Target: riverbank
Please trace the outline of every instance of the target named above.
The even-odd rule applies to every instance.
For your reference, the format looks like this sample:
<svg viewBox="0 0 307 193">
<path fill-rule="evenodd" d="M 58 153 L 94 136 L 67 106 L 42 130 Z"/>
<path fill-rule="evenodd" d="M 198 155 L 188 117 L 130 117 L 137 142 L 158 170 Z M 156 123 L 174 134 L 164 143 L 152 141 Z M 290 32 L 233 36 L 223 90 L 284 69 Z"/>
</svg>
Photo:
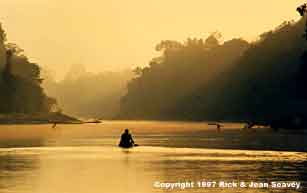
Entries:
<svg viewBox="0 0 307 193">
<path fill-rule="evenodd" d="M 61 113 L 56 112 L 58 113 L 43 113 L 27 115 L 28 114 L 0 114 L 0 124 L 46 124 L 50 123 L 65 124 L 80 124 L 84 122 L 80 120 L 71 116 Z"/>
</svg>

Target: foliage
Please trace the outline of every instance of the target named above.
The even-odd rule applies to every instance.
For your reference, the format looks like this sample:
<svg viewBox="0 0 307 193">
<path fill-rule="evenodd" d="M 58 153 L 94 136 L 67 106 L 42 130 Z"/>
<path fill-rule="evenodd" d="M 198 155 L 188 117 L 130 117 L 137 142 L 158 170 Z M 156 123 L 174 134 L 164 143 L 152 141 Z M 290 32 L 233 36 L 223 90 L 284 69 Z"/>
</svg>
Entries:
<svg viewBox="0 0 307 193">
<path fill-rule="evenodd" d="M 138 76 L 128 83 L 128 94 L 121 99 L 121 112 L 120 116 L 124 118 L 166 119 L 181 118 L 188 118 L 191 116 L 184 113 L 180 115 L 178 107 L 183 107 L 183 103 L 190 94 L 208 85 L 213 78 L 219 76 L 230 68 L 248 46 L 247 42 L 240 39 L 236 39 L 220 44 L 219 37 L 214 33 L 208 37 L 204 42 L 202 39 L 188 39 L 183 43 L 175 41 L 163 41 L 156 46 L 157 50 L 162 52 L 161 56 L 152 60 L 147 67 L 137 69 Z"/>
<path fill-rule="evenodd" d="M 86 118 L 94 118 L 111 119 L 118 113 L 120 97 L 124 95 L 126 90 L 125 86 L 128 80 L 130 80 L 132 76 L 132 72 L 128 71 L 116 72 L 107 72 L 93 73 L 87 72 L 83 66 L 74 65 L 70 71 L 66 75 L 64 79 L 56 82 L 49 71 L 47 71 L 44 76 L 45 80 L 43 85 L 49 95 L 57 98 L 59 105 L 63 110 L 66 113 L 76 116 Z"/>
<path fill-rule="evenodd" d="M 1 92 L 0 99 L 1 100 L 0 107 L 0 113 L 16 113 L 31 114 L 36 113 L 47 112 L 51 111 L 56 103 L 55 99 L 48 97 L 44 92 L 41 86 L 42 79 L 40 77 L 40 67 L 36 64 L 29 61 L 27 57 L 23 54 L 23 50 L 15 44 L 9 43 L 6 42 L 6 35 L 3 29 L 0 27 L 0 47 L 4 48 L 1 52 L 0 57 L 2 57 L 0 61 L 4 61 L 4 67 L 1 69 L 0 67 L 0 88 Z"/>
<path fill-rule="evenodd" d="M 303 98 L 299 97 L 305 92 L 304 86 L 307 82 L 303 78 L 307 71 L 302 68 L 307 65 L 302 65 L 301 54 L 306 47 L 301 35 L 305 25 L 303 19 L 296 23 L 290 22 L 285 22 L 274 30 L 261 35 L 257 41 L 249 44 L 244 40 L 234 39 L 220 44 L 219 38 L 213 34 L 204 41 L 200 39 L 189 39 L 184 43 L 179 44 L 175 41 L 164 41 L 158 46 L 162 52 L 161 56 L 152 60 L 147 67 L 138 70 L 139 75 L 128 83 L 128 92 L 121 100 L 120 118 L 143 119 L 217 120 L 224 119 L 232 120 L 253 119 L 262 119 L 280 115 L 284 113 L 291 113 L 291 104 L 306 99 L 307 95 Z"/>
</svg>

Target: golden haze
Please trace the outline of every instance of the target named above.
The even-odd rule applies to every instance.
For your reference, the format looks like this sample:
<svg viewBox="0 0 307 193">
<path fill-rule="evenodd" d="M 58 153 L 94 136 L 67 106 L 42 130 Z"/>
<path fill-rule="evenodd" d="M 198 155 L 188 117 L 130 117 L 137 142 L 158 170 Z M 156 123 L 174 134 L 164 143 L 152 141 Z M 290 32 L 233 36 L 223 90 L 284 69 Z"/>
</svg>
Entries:
<svg viewBox="0 0 307 193">
<path fill-rule="evenodd" d="M 50 0 L 2 0 L 0 9 L 1 13 L 1 20 L 7 32 L 9 41 L 15 42 L 26 51 L 26 53 L 33 61 L 57 72 L 59 76 L 63 75 L 71 64 L 84 64 L 91 71 L 100 71 L 106 69 L 117 70 L 137 65 L 145 65 L 155 55 L 154 46 L 162 40 L 170 39 L 182 41 L 189 37 L 205 38 L 210 32 L 218 30 L 223 33 L 224 39 L 235 37 L 243 37 L 249 40 L 255 39 L 259 33 L 272 29 L 286 20 L 298 19 L 299 17 L 294 9 L 305 1 L 299 0 L 284 1 L 270 0 L 260 0 L 256 1 L 236 0 L 232 1 L 224 0 L 215 1 L 209 0 L 132 0 L 128 1 L 116 0 Z"/>
</svg>

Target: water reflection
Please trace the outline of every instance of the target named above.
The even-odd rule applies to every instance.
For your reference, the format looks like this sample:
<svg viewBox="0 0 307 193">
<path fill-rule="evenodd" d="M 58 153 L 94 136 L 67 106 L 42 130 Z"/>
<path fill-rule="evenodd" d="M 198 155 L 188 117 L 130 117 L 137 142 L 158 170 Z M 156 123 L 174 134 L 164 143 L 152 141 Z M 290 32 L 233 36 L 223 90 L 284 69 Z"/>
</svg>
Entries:
<svg viewBox="0 0 307 193">
<path fill-rule="evenodd" d="M 249 151 L 246 153 L 234 152 L 230 150 L 216 150 L 221 157 L 215 160 L 205 158 L 210 158 L 214 150 L 208 150 L 172 148 L 143 147 L 133 150 L 122 150 L 115 147 L 92 147 L 48 147 L 26 148 L 8 148 L 0 150 L 0 192 L 6 193 L 10 192 L 19 193 L 52 193 L 56 192 L 77 193 L 89 192 L 94 193 L 108 192 L 121 193 L 130 193 L 170 192 L 166 190 L 154 188 L 153 184 L 155 181 L 166 182 L 213 180 L 217 181 L 221 180 L 230 181 L 236 180 L 269 182 L 272 181 L 302 181 L 305 188 L 306 186 L 306 167 L 305 154 L 286 152 L 267 152 L 271 155 L 263 158 L 264 152 Z M 234 192 L 234 189 L 221 189 L 219 188 L 211 189 L 194 188 L 185 190 L 176 189 L 171 192 Z M 283 192 L 286 190 L 258 189 L 236 189 L 235 192 Z M 291 192 L 303 192 L 307 189 L 301 189 L 299 190 L 291 190 Z M 257 157 L 255 161 L 248 156 Z M 227 158 L 233 156 L 233 161 Z"/>
<path fill-rule="evenodd" d="M 286 192 L 301 193 L 306 192 L 307 170 L 307 153 L 301 152 L 290 152 L 282 149 L 287 146 L 275 144 L 275 148 L 281 147 L 282 151 L 256 151 L 249 147 L 261 147 L 260 142 L 265 143 L 261 146 L 269 148 L 277 140 L 289 139 L 293 144 L 294 149 L 298 147 L 305 148 L 301 142 L 305 137 L 294 134 L 286 137 L 282 134 L 273 138 L 271 133 L 261 133 L 257 135 L 267 136 L 260 139 L 253 138 L 256 134 L 234 134 L 233 131 L 218 133 L 211 131 L 203 131 L 204 128 L 192 125 L 193 131 L 187 128 L 179 128 L 177 132 L 173 130 L 174 125 L 168 124 L 164 128 L 160 125 L 146 125 L 142 123 L 145 129 L 140 129 L 141 126 L 136 124 L 133 128 L 136 141 L 143 146 L 128 150 L 124 150 L 116 147 L 122 126 L 115 124 L 111 129 L 105 125 L 63 126 L 59 125 L 57 131 L 53 132 L 49 127 L 42 131 L 42 126 L 28 126 L 17 128 L 21 131 L 16 138 L 11 132 L 10 140 L 0 140 L 0 169 L 0 193 L 83 193 L 87 192 L 94 193 L 121 193 L 190 192 L 211 192 L 215 193 L 222 192 L 245 192 L 249 193 L 272 192 Z M 273 181 L 301 181 L 304 188 L 299 190 L 247 189 L 222 189 L 218 188 L 210 189 L 195 188 L 183 190 L 177 189 L 171 191 L 152 187 L 155 181 L 166 182 L 191 181 L 196 182 L 200 180 L 236 180 L 268 182 Z M 1 128 L 3 137 L 5 132 L 10 132 L 10 128 Z M 34 132 L 29 138 L 26 134 L 29 130 Z M 156 128 L 159 130 L 152 130 L 148 128 Z M 248 150 L 232 150 L 237 149 L 250 149 Z M 253 142 L 258 144 L 252 146 Z M 271 138 L 271 143 L 267 142 Z"/>
<path fill-rule="evenodd" d="M 13 150 L 9 150 L 7 151 L 1 152 L 0 157 L 0 192 L 6 192 L 14 189 L 22 191 L 26 191 L 27 189 L 32 190 L 31 186 L 33 185 L 30 180 L 34 178 L 35 171 L 39 170 L 39 160 L 38 155 L 33 154 L 27 155 L 20 155 Z"/>
</svg>

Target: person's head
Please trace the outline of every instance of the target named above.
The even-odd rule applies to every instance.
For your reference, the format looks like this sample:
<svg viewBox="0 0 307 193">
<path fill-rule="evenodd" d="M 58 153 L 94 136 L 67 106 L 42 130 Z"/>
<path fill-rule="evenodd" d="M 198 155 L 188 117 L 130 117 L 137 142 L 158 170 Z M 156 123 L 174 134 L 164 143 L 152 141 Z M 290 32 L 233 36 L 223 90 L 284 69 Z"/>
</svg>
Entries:
<svg viewBox="0 0 307 193">
<path fill-rule="evenodd" d="M 128 134 L 129 133 L 129 129 L 125 129 L 125 131 L 124 132 Z"/>
</svg>

